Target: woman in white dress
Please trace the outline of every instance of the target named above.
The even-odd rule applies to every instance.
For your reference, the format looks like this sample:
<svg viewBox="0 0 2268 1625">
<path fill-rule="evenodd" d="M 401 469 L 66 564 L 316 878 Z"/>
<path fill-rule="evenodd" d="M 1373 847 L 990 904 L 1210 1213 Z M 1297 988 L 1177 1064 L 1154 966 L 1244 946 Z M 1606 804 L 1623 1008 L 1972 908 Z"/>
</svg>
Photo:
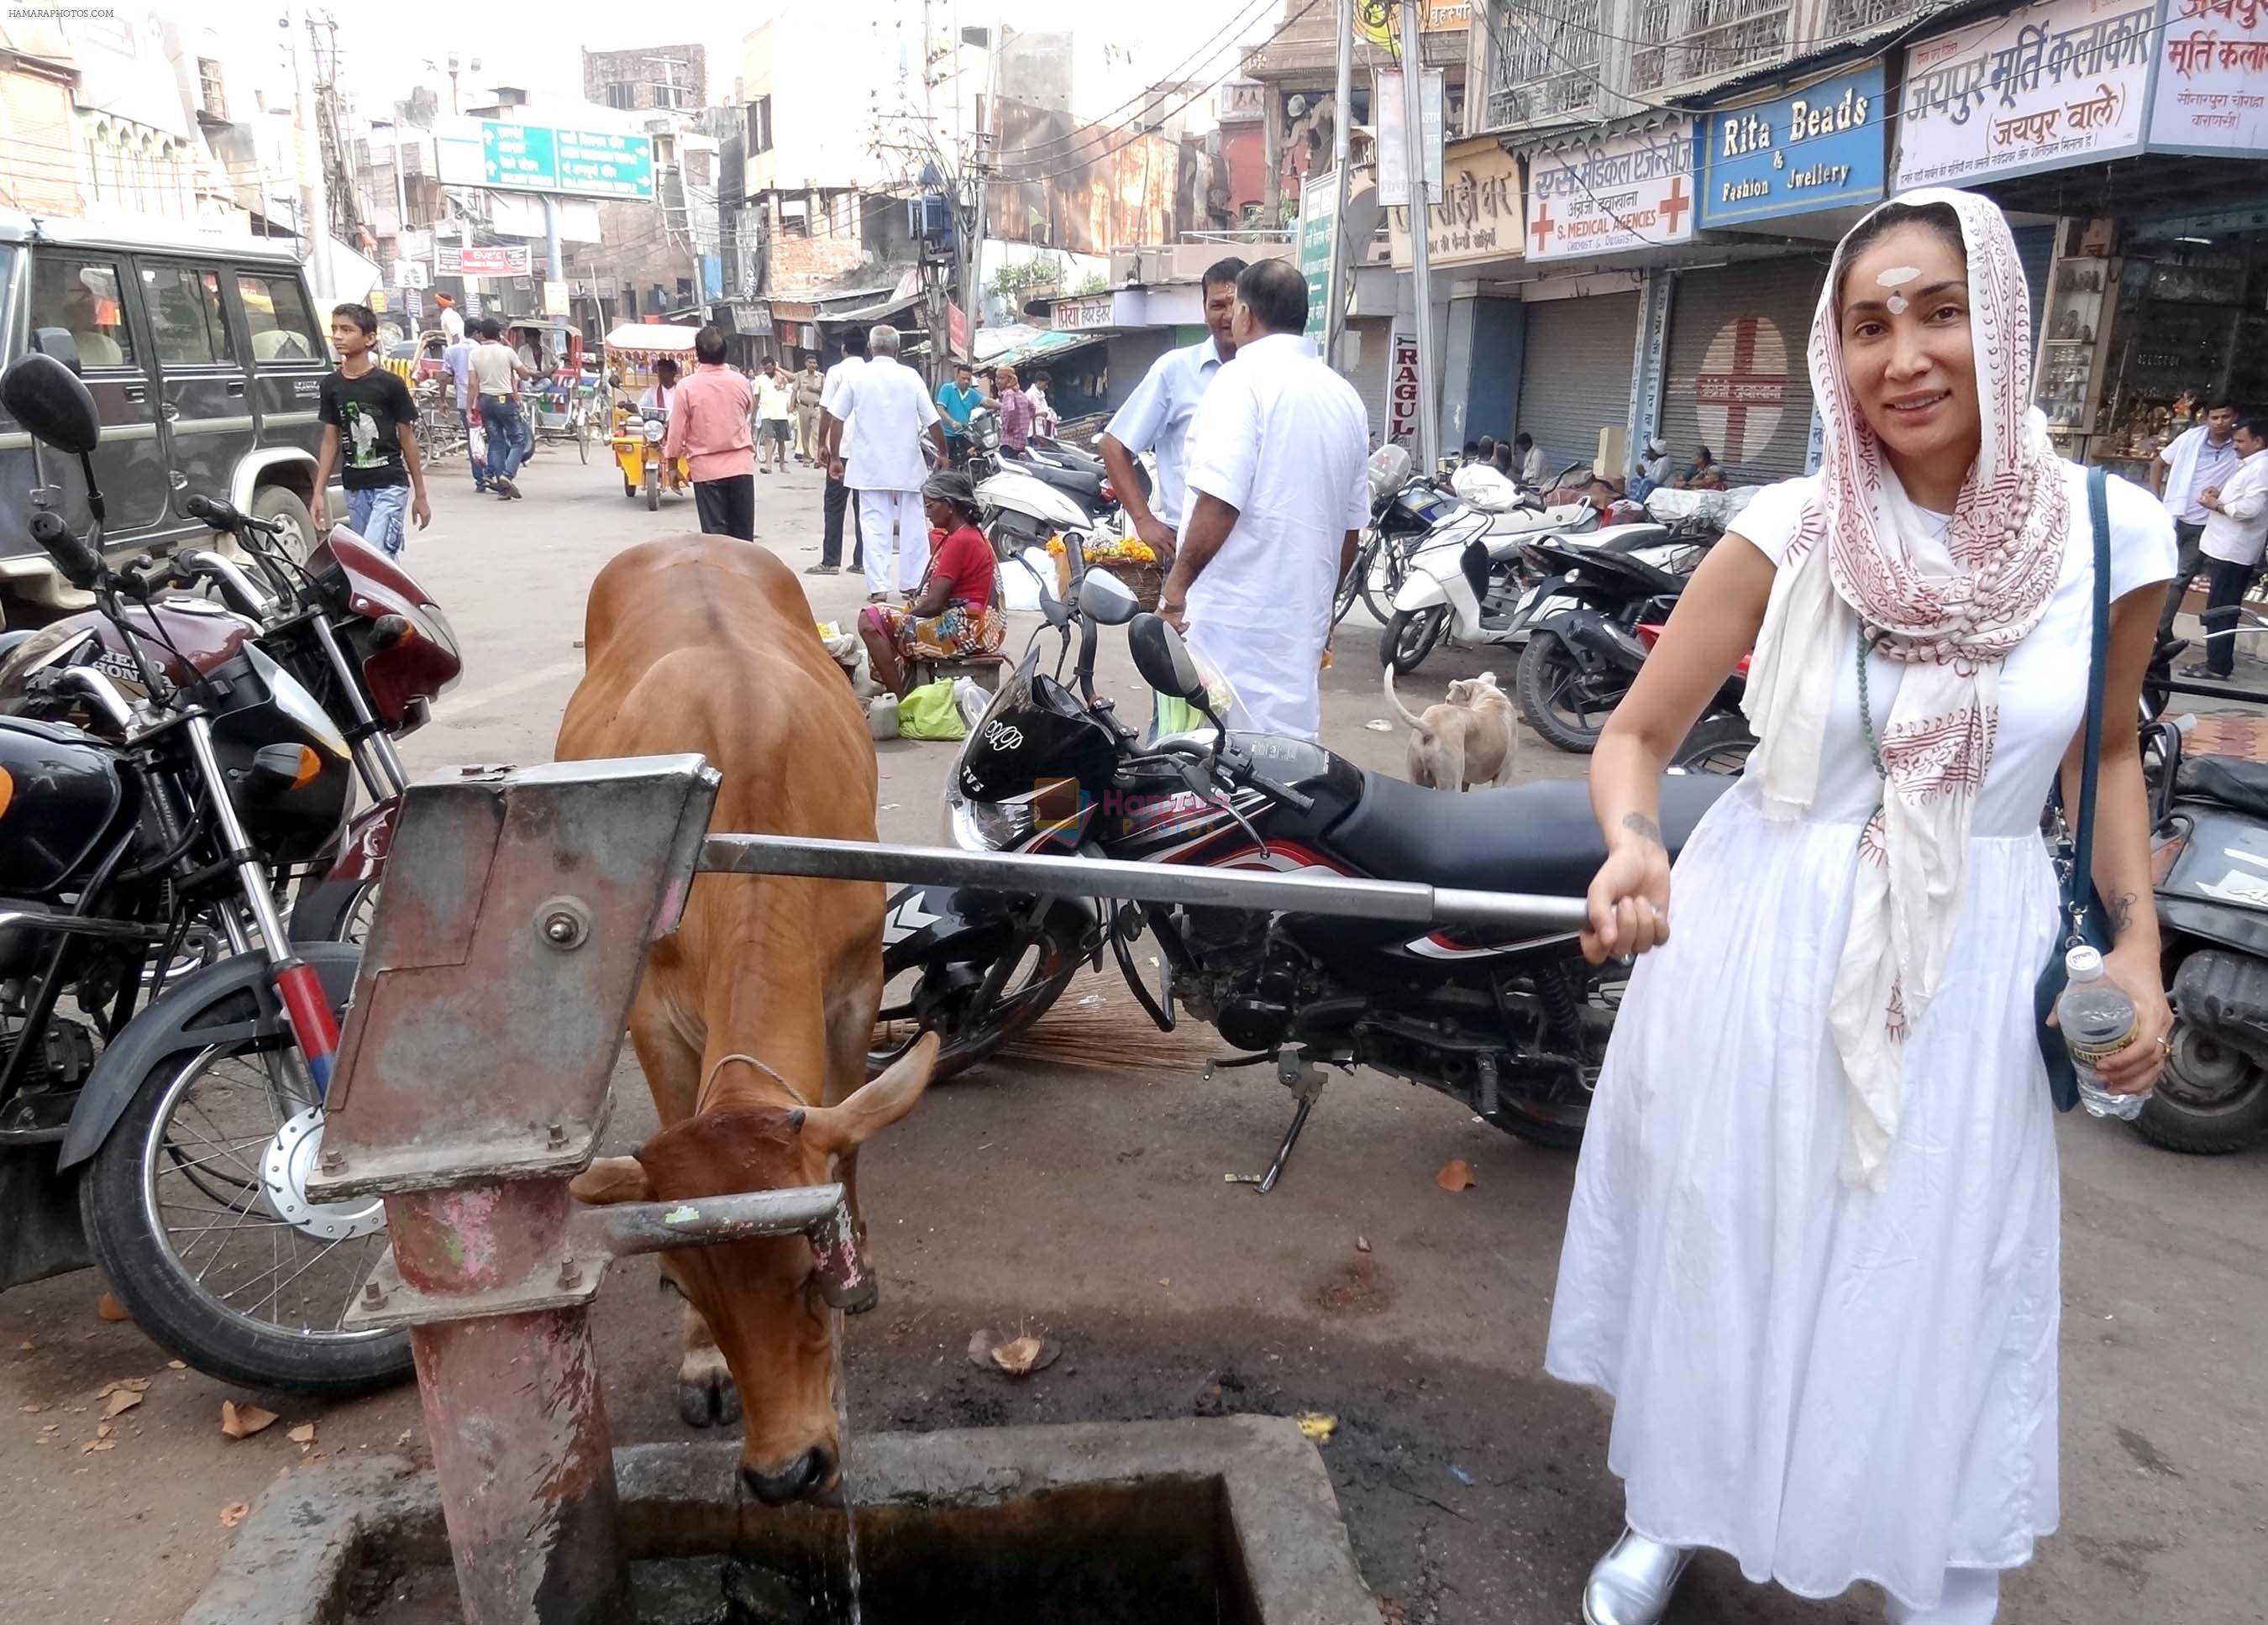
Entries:
<svg viewBox="0 0 2268 1625">
<path fill-rule="evenodd" d="M 1821 299 L 1808 361 L 1825 432 L 1822 473 L 1763 490 L 1703 565 L 1593 759 L 1592 798 L 1610 852 L 1590 889 L 1589 956 L 1637 955 L 1582 1148 L 1547 1349 L 1548 1370 L 1615 1396 L 1609 1465 L 1625 1482 L 1627 1530 L 1592 1573 L 1582 1603 L 1590 1625 L 1653 1625 L 1696 1547 L 1731 1553 L 1749 1577 L 1815 1599 L 1874 1582 L 1892 1621 L 1976 1625 L 1995 1617 L 2000 1570 L 2022 1564 L 2056 1522 L 2059 1202 L 2053 1111 L 2037 1047 L 2034 984 L 2059 944 L 2057 880 L 2038 825 L 2058 770 L 2075 786 L 2092 625 L 2093 556 L 2084 472 L 2056 459 L 2031 401 L 2029 296 L 2005 219 L 1982 197 L 1928 190 L 1881 207 L 1844 239 Z M 2171 1018 L 2160 983 L 2144 782 L 2132 719 L 2176 550 L 2163 511 L 2143 490 L 2113 479 L 2109 494 L 2112 611 L 2093 878 L 2117 926 L 2106 971 L 2139 1007 L 2137 1039 L 2099 1068 L 2111 1089 L 2140 1093 L 2156 1082 Z M 1711 812 L 1671 869 L 1658 835 L 1659 775 L 1704 703 L 1753 643 L 1748 713 L 1760 742 L 1741 781 Z"/>
</svg>

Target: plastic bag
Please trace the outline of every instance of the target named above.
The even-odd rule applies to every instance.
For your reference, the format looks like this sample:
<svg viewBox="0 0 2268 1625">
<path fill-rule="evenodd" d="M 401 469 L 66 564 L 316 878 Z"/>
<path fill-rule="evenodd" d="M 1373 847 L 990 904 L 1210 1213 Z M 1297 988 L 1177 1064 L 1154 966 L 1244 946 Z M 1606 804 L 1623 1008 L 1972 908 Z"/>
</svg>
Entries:
<svg viewBox="0 0 2268 1625">
<path fill-rule="evenodd" d="M 963 676 L 953 680 L 953 690 L 956 706 L 967 730 L 973 730 L 976 727 L 991 704 L 994 696 L 968 677 Z"/>
<path fill-rule="evenodd" d="M 1054 562 L 1042 547 L 1027 548 L 1022 554 L 998 565 L 999 581 L 1004 607 L 1009 610 L 1036 611 L 1041 607 L 1042 583 L 1053 583 L 1056 574 Z"/>
<path fill-rule="evenodd" d="M 899 729 L 902 738 L 955 742 L 965 738 L 968 731 L 954 701 L 954 684 L 950 680 L 942 679 L 914 688 L 900 697 L 899 705 Z"/>
</svg>

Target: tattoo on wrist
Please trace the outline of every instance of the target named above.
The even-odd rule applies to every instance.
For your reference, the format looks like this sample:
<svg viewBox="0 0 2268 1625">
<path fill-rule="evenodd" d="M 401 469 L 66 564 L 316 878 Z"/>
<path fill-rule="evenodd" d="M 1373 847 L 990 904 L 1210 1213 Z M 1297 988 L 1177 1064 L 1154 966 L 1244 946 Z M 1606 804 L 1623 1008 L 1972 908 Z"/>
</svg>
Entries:
<svg viewBox="0 0 2268 1625">
<path fill-rule="evenodd" d="M 2124 936 L 2132 924 L 2137 899 L 2136 893 L 2123 893 L 2105 901 L 2111 919 L 2112 934 L 2114 941 Z"/>
<path fill-rule="evenodd" d="M 1622 827 L 1640 839 L 1658 846 L 1664 845 L 1659 825 L 1641 812 L 1633 812 L 1624 815 L 1622 823 Z"/>
</svg>

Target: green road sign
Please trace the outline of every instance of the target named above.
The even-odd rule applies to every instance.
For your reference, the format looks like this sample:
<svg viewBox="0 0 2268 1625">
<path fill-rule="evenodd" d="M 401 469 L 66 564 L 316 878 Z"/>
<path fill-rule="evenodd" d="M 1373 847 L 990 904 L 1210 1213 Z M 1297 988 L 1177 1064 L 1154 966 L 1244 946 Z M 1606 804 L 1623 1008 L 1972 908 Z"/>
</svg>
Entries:
<svg viewBox="0 0 2268 1625">
<path fill-rule="evenodd" d="M 563 129 L 526 123 L 480 121 L 484 184 L 502 189 L 526 190 L 605 198 L 652 199 L 654 195 L 652 144 L 650 136 Z"/>
</svg>

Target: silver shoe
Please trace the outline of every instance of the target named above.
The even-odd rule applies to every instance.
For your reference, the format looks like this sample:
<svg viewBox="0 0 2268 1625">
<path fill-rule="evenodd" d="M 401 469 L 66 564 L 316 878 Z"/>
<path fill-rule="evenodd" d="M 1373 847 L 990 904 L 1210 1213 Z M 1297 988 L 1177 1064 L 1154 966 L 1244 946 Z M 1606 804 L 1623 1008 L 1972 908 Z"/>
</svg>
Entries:
<svg viewBox="0 0 2268 1625">
<path fill-rule="evenodd" d="M 1674 1547 L 1653 1541 L 1627 1528 L 1591 1570 L 1581 1599 L 1584 1625 L 1660 1625 L 1674 1590 L 1693 1555 L 1693 1548 Z"/>
</svg>

